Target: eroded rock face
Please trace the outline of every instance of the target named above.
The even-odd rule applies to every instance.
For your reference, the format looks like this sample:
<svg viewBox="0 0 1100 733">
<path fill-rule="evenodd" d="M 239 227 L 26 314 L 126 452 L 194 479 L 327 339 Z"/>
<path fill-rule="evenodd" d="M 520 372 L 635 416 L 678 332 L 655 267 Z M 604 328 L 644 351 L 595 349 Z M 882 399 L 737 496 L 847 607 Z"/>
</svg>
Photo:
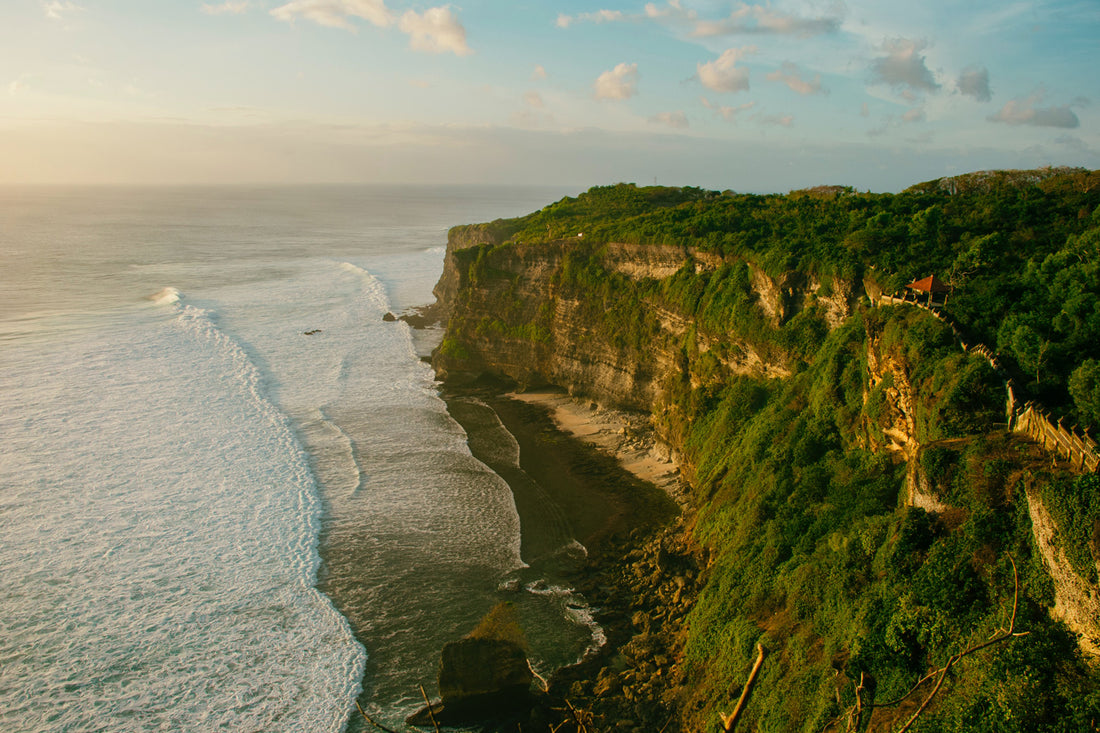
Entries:
<svg viewBox="0 0 1100 733">
<path fill-rule="evenodd" d="M 1055 604 L 1052 615 L 1063 621 L 1077 634 L 1080 648 L 1095 659 L 1100 659 L 1100 588 L 1077 574 L 1057 541 L 1058 527 L 1036 492 L 1030 489 L 1027 492 L 1028 509 L 1032 522 L 1033 535 L 1044 564 L 1054 584 Z M 1100 574 L 1100 562 L 1096 571 Z"/>
<path fill-rule="evenodd" d="M 478 698 L 525 697 L 529 690 L 533 677 L 525 652 L 519 645 L 509 641 L 497 639 L 465 638 L 445 645 L 443 649 L 438 682 L 443 706 L 467 706 L 478 703 Z"/>
<path fill-rule="evenodd" d="M 649 411 L 661 405 L 669 381 L 681 378 L 684 341 L 691 333 L 697 353 L 712 352 L 730 374 L 772 378 L 790 375 L 786 355 L 775 349 L 761 349 L 735 333 L 706 333 L 692 317 L 651 302 L 646 304 L 657 330 L 641 350 L 624 345 L 592 312 L 592 302 L 584 292 L 567 292 L 560 284 L 560 273 L 570 259 L 596 258 L 604 269 L 635 281 L 668 279 L 686 266 L 698 273 L 741 262 L 688 246 L 671 245 L 597 244 L 576 239 L 537 244 L 504 243 L 490 225 L 456 228 L 451 232 L 443 273 L 435 289 L 440 314 L 449 322 L 448 339 L 434 357 L 433 365 L 441 378 L 460 379 L 462 375 L 494 374 L 515 381 L 521 389 L 555 385 L 616 408 Z M 828 287 L 794 272 L 774 281 L 750 264 L 757 303 L 763 314 L 777 325 L 811 304 L 821 306 L 831 327 L 848 315 L 856 295 L 852 284 L 831 280 Z M 485 257 L 488 267 L 471 267 Z"/>
</svg>

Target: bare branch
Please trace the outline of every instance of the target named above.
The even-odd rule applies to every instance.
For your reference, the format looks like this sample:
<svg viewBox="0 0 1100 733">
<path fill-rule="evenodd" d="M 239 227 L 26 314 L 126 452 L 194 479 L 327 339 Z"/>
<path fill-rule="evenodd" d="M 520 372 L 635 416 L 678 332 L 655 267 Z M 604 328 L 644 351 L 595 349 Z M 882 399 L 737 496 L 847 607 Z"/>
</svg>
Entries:
<svg viewBox="0 0 1100 733">
<path fill-rule="evenodd" d="M 422 683 L 419 687 L 426 705 L 429 716 L 436 733 L 440 733 L 440 728 L 433 711 L 431 703 L 424 689 Z"/>
<path fill-rule="evenodd" d="M 939 671 L 939 678 L 935 686 L 926 698 L 898 733 L 904 733 L 910 729 L 913 724 L 928 706 L 940 689 L 951 667 L 966 656 L 989 646 L 1014 638 L 1026 635 L 1031 632 L 1016 632 L 1015 627 L 1018 608 L 1019 582 L 1017 566 L 1010 554 L 1008 558 L 1013 567 L 1014 579 L 1014 588 L 1013 609 L 1009 627 L 1006 631 L 984 642 L 973 645 L 965 650 L 949 658 L 948 663 Z"/>
<path fill-rule="evenodd" d="M 588 733 L 587 728 L 581 717 L 567 698 L 565 702 L 574 720 L 577 724 L 580 733 Z"/>
<path fill-rule="evenodd" d="M 748 697 L 765 658 L 765 651 L 761 643 L 758 642 L 757 647 L 758 656 L 750 673 L 737 704 L 732 714 L 728 716 L 720 714 L 722 727 L 725 733 L 732 733 L 741 714 L 747 702 Z"/>
</svg>

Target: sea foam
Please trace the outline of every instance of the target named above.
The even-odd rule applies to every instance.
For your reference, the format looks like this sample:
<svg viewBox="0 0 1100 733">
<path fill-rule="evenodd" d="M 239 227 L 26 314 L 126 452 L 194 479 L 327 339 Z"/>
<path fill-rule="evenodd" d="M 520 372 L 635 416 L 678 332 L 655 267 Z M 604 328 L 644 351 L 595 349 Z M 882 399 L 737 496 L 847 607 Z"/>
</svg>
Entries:
<svg viewBox="0 0 1100 733">
<path fill-rule="evenodd" d="M 320 505 L 308 464 L 285 418 L 264 395 L 261 376 L 243 349 L 216 326 L 208 310 L 162 298 L 169 313 L 134 312 L 126 329 L 110 328 L 9 352 L 11 368 L 0 370 L 0 430 L 10 441 L 0 460 L 0 511 L 5 527 L 0 553 L 10 589 L 0 596 L 1 726 L 7 730 L 195 730 L 200 729 L 341 731 L 362 674 L 364 653 L 331 603 L 315 589 Z"/>
</svg>

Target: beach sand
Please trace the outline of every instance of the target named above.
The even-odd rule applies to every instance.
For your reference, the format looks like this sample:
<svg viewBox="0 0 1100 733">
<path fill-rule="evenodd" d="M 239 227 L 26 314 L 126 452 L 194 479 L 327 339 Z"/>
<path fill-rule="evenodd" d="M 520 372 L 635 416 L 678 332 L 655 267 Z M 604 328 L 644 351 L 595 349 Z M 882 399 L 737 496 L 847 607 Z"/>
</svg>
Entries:
<svg viewBox="0 0 1100 733">
<path fill-rule="evenodd" d="M 465 428 L 472 453 L 507 481 L 512 490 L 521 524 L 521 555 L 526 563 L 535 564 L 574 540 L 583 546 L 591 560 L 599 556 L 608 540 L 625 538 L 634 530 L 663 525 L 679 512 L 674 499 L 681 483 L 674 465 L 658 451 L 645 447 L 640 426 L 631 423 L 645 418 L 590 408 L 561 393 L 547 391 L 516 394 L 487 389 L 453 391 L 445 395 L 449 412 Z M 519 462 L 501 443 L 509 439 L 501 430 L 502 425 L 518 444 Z"/>
</svg>

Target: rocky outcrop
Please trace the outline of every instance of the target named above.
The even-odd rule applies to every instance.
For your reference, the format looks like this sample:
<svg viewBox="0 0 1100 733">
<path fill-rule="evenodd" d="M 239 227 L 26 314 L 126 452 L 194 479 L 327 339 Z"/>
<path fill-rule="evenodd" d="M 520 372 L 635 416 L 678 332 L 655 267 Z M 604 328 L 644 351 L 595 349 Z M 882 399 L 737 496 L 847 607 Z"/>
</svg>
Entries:
<svg viewBox="0 0 1100 733">
<path fill-rule="evenodd" d="M 1026 493 L 1034 540 L 1042 558 L 1043 563 L 1053 582 L 1055 599 L 1052 615 L 1063 621 L 1077 634 L 1080 649 L 1094 658 L 1100 659 L 1100 587 L 1077 574 L 1058 541 L 1058 525 L 1044 505 L 1036 490 L 1029 486 Z M 1100 562 L 1096 562 L 1096 571 L 1100 575 Z"/>
<path fill-rule="evenodd" d="M 523 648 L 515 642 L 501 639 L 468 638 L 446 644 L 442 651 L 438 681 L 440 694 L 444 706 L 455 708 L 466 708 L 483 704 L 484 700 L 522 700 L 526 698 L 533 680 L 533 675 Z"/>
<path fill-rule="evenodd" d="M 919 456 L 923 445 L 918 438 L 914 390 L 910 380 L 908 365 L 895 356 L 882 352 L 879 339 L 870 337 L 867 346 L 867 376 L 869 389 L 864 398 L 865 403 L 874 389 L 882 390 L 883 408 L 875 424 L 867 424 L 867 440 L 871 449 L 887 451 L 906 464 L 906 504 L 933 512 L 941 512 L 947 507 L 936 496 L 921 467 Z"/>
<path fill-rule="evenodd" d="M 590 294 L 564 288 L 559 284 L 563 266 L 578 259 L 597 261 L 604 272 L 633 281 L 661 281 L 674 276 L 685 267 L 696 273 L 716 270 L 726 264 L 749 264 L 757 307 L 777 327 L 807 307 L 818 306 L 830 327 L 836 326 L 853 311 L 859 288 L 834 277 L 826 282 L 793 272 L 774 279 L 753 265 L 692 247 L 671 245 L 595 244 L 576 238 L 532 245 L 504 241 L 508 228 L 497 223 L 452 229 L 442 275 L 434 291 L 437 298 L 436 313 L 448 321 L 448 336 L 432 360 L 439 376 L 457 381 L 487 373 L 512 379 L 522 389 L 553 385 L 593 398 L 611 407 L 648 411 L 664 403 L 666 386 L 684 373 L 683 349 L 714 355 L 728 373 L 773 378 L 791 374 L 786 354 L 775 348 L 764 348 L 736 333 L 707 333 L 693 316 L 648 299 L 642 304 L 654 330 L 642 348 L 622 343 L 604 324 L 595 322 Z"/>
<path fill-rule="evenodd" d="M 487 614 L 475 630 L 462 639 L 447 643 L 442 649 L 438 680 L 441 701 L 432 704 L 410 717 L 407 722 L 413 726 L 446 725 L 463 725 L 512 715 L 529 709 L 534 701 L 531 690 L 534 674 L 529 664 L 523 639 L 513 608 L 508 604 L 500 604 Z"/>
</svg>

